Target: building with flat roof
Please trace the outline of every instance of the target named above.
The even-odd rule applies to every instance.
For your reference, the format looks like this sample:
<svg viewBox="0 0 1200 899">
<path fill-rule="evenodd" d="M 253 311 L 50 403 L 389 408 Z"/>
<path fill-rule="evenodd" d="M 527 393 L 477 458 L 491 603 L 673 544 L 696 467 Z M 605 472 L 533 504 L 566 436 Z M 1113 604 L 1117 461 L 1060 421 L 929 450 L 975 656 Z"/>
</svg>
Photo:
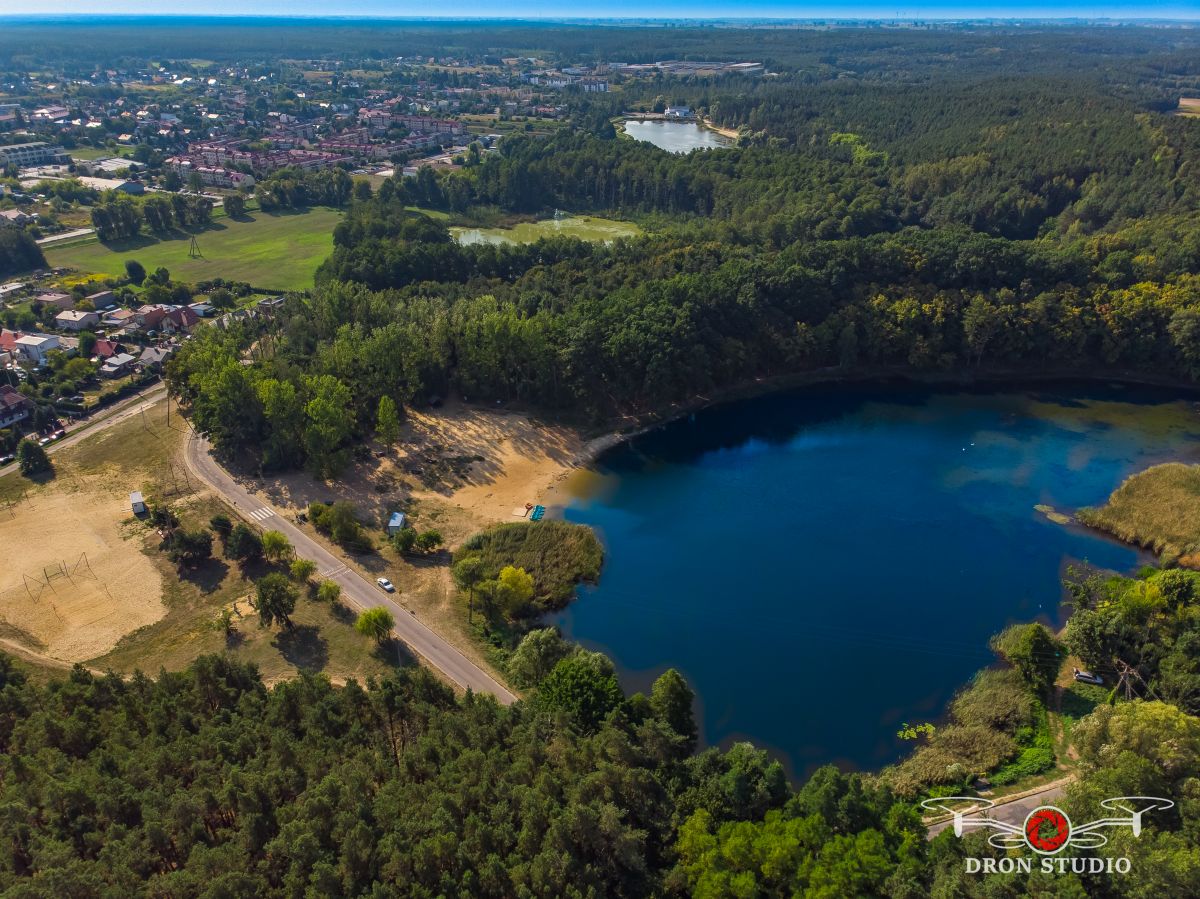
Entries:
<svg viewBox="0 0 1200 899">
<path fill-rule="evenodd" d="M 0 145 L 0 168 L 12 165 L 19 168 L 24 167 L 59 163 L 64 159 L 66 154 L 62 147 L 52 146 L 42 142 L 30 142 L 8 145 Z"/>
</svg>

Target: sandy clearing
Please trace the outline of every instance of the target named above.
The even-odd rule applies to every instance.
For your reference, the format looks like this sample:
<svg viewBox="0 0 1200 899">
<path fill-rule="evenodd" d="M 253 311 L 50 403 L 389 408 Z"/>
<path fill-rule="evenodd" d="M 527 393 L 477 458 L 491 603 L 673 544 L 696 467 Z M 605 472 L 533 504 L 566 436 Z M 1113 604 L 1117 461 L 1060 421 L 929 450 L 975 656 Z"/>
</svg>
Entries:
<svg viewBox="0 0 1200 899">
<path fill-rule="evenodd" d="M 156 568 L 140 549 L 141 531 L 122 524 L 130 518 L 127 494 L 94 486 L 71 489 L 66 485 L 53 484 L 0 513 L 0 615 L 5 623 L 32 637 L 33 649 L 65 662 L 82 661 L 103 654 L 127 634 L 162 617 L 166 611 L 161 600 L 161 580 Z"/>
<path fill-rule="evenodd" d="M 440 410 L 410 411 L 394 451 L 381 458 L 374 455 L 351 464 L 335 482 L 320 482 L 303 472 L 274 475 L 262 480 L 241 478 L 245 486 L 260 490 L 277 506 L 299 511 L 311 502 L 344 499 L 354 503 L 364 520 L 382 525 L 388 514 L 414 500 L 428 508 L 449 505 L 463 512 L 473 526 L 513 519 L 512 509 L 527 502 L 553 504 L 563 497 L 562 483 L 571 472 L 589 458 L 590 448 L 573 429 L 540 421 L 525 413 L 475 407 L 452 401 Z"/>
</svg>

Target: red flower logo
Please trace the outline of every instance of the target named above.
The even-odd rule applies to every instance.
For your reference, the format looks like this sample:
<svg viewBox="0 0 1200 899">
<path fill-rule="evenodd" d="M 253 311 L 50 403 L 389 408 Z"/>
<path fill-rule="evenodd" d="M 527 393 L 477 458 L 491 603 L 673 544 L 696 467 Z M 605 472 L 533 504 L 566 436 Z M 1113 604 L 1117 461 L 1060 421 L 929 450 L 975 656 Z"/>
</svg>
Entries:
<svg viewBox="0 0 1200 899">
<path fill-rule="evenodd" d="M 1039 853 L 1052 854 L 1062 849 L 1069 841 L 1071 829 L 1069 820 L 1062 811 L 1054 807 L 1045 806 L 1034 810 L 1026 819 L 1024 829 L 1026 840 L 1030 847 Z"/>
</svg>

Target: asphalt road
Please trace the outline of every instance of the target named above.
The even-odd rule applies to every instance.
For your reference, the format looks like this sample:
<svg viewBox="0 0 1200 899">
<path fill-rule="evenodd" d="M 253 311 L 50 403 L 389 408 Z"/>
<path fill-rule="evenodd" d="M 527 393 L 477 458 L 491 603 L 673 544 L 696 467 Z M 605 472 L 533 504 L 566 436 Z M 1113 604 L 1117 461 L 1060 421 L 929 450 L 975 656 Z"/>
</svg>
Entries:
<svg viewBox="0 0 1200 899">
<path fill-rule="evenodd" d="M 160 382 L 145 390 L 131 396 L 115 404 L 108 409 L 73 428 L 68 427 L 67 437 L 46 446 L 47 453 L 51 455 L 59 450 L 77 443 L 82 439 L 107 429 L 149 409 L 166 395 L 166 385 Z M 12 463 L 0 469 L 0 477 L 17 470 L 17 463 Z"/>
<path fill-rule="evenodd" d="M 375 583 L 349 568 L 321 544 L 307 535 L 281 512 L 243 488 L 231 475 L 212 458 L 207 441 L 197 436 L 190 436 L 185 449 L 185 458 L 189 468 L 216 491 L 244 517 L 265 529 L 278 530 L 287 536 L 299 556 L 310 559 L 316 563 L 321 576 L 341 585 L 343 601 L 360 612 L 372 607 L 384 607 L 392 613 L 396 623 L 394 633 L 410 650 L 462 688 L 493 695 L 501 703 L 507 705 L 515 702 L 515 696 L 409 611 L 398 604 Z"/>
<path fill-rule="evenodd" d="M 1044 805 L 1052 804 L 1058 798 L 1062 796 L 1070 780 L 1066 779 L 1047 785 L 1044 789 L 1024 797 L 992 807 L 986 815 L 995 820 L 1018 826 L 1023 825 L 1030 812 Z M 932 839 L 952 824 L 952 820 L 948 820 L 928 827 L 928 837 Z M 964 833 L 973 831 L 977 828 L 964 828 Z"/>
</svg>

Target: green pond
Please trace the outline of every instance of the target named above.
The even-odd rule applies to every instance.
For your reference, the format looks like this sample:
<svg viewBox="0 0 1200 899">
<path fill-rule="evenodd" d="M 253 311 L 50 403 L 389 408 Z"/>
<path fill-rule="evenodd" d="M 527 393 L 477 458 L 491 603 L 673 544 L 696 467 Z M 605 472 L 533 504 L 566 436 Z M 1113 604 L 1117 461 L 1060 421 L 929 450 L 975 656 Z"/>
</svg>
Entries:
<svg viewBox="0 0 1200 899">
<path fill-rule="evenodd" d="M 546 237 L 565 236 L 593 242 L 610 242 L 619 238 L 638 236 L 642 230 L 633 223 L 588 216 L 571 216 L 571 217 L 547 219 L 535 222 L 523 222 L 509 228 L 481 228 L 451 227 L 451 233 L 460 244 L 492 243 L 497 244 L 513 244 L 530 243 Z"/>
</svg>

